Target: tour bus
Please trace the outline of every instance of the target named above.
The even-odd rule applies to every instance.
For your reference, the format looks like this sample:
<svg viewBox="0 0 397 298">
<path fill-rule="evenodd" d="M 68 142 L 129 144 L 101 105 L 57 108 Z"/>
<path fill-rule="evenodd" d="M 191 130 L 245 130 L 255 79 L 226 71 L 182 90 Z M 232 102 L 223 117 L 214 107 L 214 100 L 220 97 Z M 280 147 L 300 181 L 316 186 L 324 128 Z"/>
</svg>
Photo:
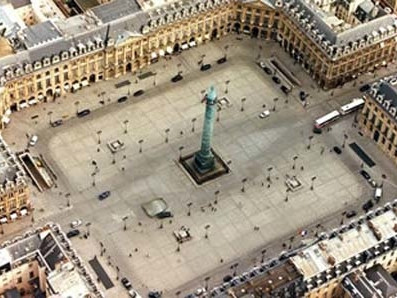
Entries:
<svg viewBox="0 0 397 298">
<path fill-rule="evenodd" d="M 359 109 L 364 105 L 364 99 L 362 98 L 355 98 L 349 103 L 341 107 L 340 110 L 341 115 L 346 115 Z"/>
<path fill-rule="evenodd" d="M 337 110 L 335 110 L 319 118 L 314 121 L 314 128 L 319 129 L 338 119 L 341 115 Z"/>
</svg>

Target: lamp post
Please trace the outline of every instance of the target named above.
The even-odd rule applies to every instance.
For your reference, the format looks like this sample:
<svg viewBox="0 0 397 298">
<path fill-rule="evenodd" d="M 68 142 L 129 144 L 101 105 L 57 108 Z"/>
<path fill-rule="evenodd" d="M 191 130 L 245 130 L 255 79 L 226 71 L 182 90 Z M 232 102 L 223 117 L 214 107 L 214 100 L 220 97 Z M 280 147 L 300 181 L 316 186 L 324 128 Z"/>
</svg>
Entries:
<svg viewBox="0 0 397 298">
<path fill-rule="evenodd" d="M 129 120 L 128 119 L 123 121 L 124 127 L 124 134 L 127 134 L 128 132 L 128 126 Z"/>
<path fill-rule="evenodd" d="M 180 153 L 179 158 L 181 161 L 182 157 L 182 152 L 184 148 L 184 146 L 180 146 L 179 149 Z"/>
<path fill-rule="evenodd" d="M 315 181 L 317 177 L 315 176 L 314 175 L 311 179 L 311 185 L 310 190 L 314 190 L 314 181 Z"/>
<path fill-rule="evenodd" d="M 168 143 L 169 139 L 169 134 L 170 130 L 168 127 L 166 130 L 165 128 L 165 132 L 166 136 L 165 139 L 165 143 Z"/>
<path fill-rule="evenodd" d="M 70 207 L 71 206 L 70 193 L 66 193 L 68 194 L 65 194 L 65 196 L 67 200 L 67 207 Z"/>
<path fill-rule="evenodd" d="M 86 233 L 87 237 L 90 236 L 90 230 L 91 222 L 88 222 L 86 223 L 87 231 Z"/>
<path fill-rule="evenodd" d="M 296 166 L 296 161 L 298 158 L 298 156 L 294 156 L 293 158 L 293 162 L 292 169 L 294 170 Z"/>
<path fill-rule="evenodd" d="M 265 262 L 264 261 L 264 258 L 267 251 L 268 250 L 264 249 L 261 251 L 261 263 Z"/>
<path fill-rule="evenodd" d="M 225 87 L 226 85 L 225 90 L 225 94 L 228 94 L 228 86 L 230 82 L 230 80 L 226 80 L 225 83 Z"/>
<path fill-rule="evenodd" d="M 309 140 L 307 148 L 309 151 L 311 147 L 311 142 L 313 138 L 312 134 L 311 136 L 308 137 L 308 142 Z"/>
<path fill-rule="evenodd" d="M 271 177 L 270 177 L 272 169 L 274 168 L 272 167 L 268 167 L 267 169 L 268 173 L 267 180 L 269 182 L 271 182 Z"/>
<path fill-rule="evenodd" d="M 76 107 L 76 114 L 78 114 L 79 109 L 79 105 L 80 103 L 81 102 L 77 101 L 74 103 Z"/>
<path fill-rule="evenodd" d="M 244 110 L 244 104 L 246 100 L 246 98 L 244 97 L 242 98 L 241 99 L 241 107 L 240 111 L 243 112 Z"/>
<path fill-rule="evenodd" d="M 126 231 L 127 229 L 127 222 L 128 216 L 124 216 L 122 219 L 124 223 L 123 230 Z"/>
<path fill-rule="evenodd" d="M 142 139 L 138 141 L 139 145 L 139 153 L 142 153 L 143 152 L 142 145 L 144 141 L 143 139 Z"/>
<path fill-rule="evenodd" d="M 0 222 L 0 232 L 3 236 L 4 233 L 3 224 L 4 223 Z"/>
<path fill-rule="evenodd" d="M 208 239 L 208 231 L 211 226 L 208 224 L 204 227 L 205 229 L 205 239 Z"/>
<path fill-rule="evenodd" d="M 94 173 L 91 173 L 92 181 L 92 186 L 95 187 L 96 186 L 96 182 L 95 178 L 96 176 L 96 172 L 92 172 Z"/>
<path fill-rule="evenodd" d="M 345 148 L 345 145 L 348 138 L 348 136 L 349 135 L 345 134 L 342 136 L 344 137 L 342 145 L 342 148 Z"/>
<path fill-rule="evenodd" d="M 156 79 L 157 73 L 154 73 L 153 78 L 154 78 L 153 82 L 153 86 L 156 86 Z"/>
<path fill-rule="evenodd" d="M 227 59 L 227 52 L 229 48 L 229 45 L 225 45 L 224 47 L 225 53 L 224 58 Z"/>
<path fill-rule="evenodd" d="M 191 215 L 191 207 L 193 203 L 192 202 L 190 202 L 188 203 L 187 204 L 188 209 L 187 216 L 189 216 Z"/>
<path fill-rule="evenodd" d="M 276 104 L 278 100 L 278 97 L 277 97 L 273 99 L 274 104 L 272 110 L 272 111 L 276 111 Z"/>
<path fill-rule="evenodd" d="M 387 176 L 384 174 L 381 175 L 382 181 L 380 186 L 383 187 L 384 183 L 384 180 L 387 179 Z"/>
<path fill-rule="evenodd" d="M 31 211 L 31 216 L 32 214 L 31 218 L 31 222 L 34 223 L 35 222 L 34 215 L 35 208 L 32 208 Z"/>
<path fill-rule="evenodd" d="M 239 264 L 237 263 L 234 264 L 230 266 L 230 269 L 233 270 L 233 276 L 236 276 L 237 272 L 237 268 Z"/>
<path fill-rule="evenodd" d="M 214 193 L 215 197 L 214 204 L 217 204 L 218 203 L 218 199 L 220 192 L 220 190 L 216 190 Z"/>
<path fill-rule="evenodd" d="M 101 137 L 102 131 L 100 130 L 98 131 L 97 132 L 97 144 L 100 145 L 101 143 Z"/>
<path fill-rule="evenodd" d="M 50 110 L 47 114 L 49 117 L 49 123 L 51 126 L 52 122 L 52 116 L 53 112 L 51 111 Z"/>
<path fill-rule="evenodd" d="M 208 288 L 208 283 L 211 277 L 210 276 L 206 276 L 208 277 L 205 277 L 204 282 L 205 280 L 205 286 L 204 287 L 207 292 Z"/>
<path fill-rule="evenodd" d="M 242 182 L 242 185 L 241 192 L 245 192 L 245 183 L 247 182 L 247 178 L 243 178 L 241 182 Z"/>
<path fill-rule="evenodd" d="M 216 121 L 219 122 L 220 120 L 220 112 L 222 111 L 221 107 L 218 106 L 217 109 L 217 116 Z"/>
<path fill-rule="evenodd" d="M 197 119 L 195 118 L 194 118 L 191 120 L 192 124 L 192 129 L 191 130 L 193 134 L 195 131 L 195 123 Z"/>
</svg>

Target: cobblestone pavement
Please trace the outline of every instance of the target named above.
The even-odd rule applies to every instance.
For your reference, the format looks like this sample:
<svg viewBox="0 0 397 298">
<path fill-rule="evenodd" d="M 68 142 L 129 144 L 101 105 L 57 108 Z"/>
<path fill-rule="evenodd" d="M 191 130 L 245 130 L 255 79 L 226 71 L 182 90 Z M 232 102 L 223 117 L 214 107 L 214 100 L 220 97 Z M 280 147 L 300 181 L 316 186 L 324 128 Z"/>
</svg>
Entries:
<svg viewBox="0 0 397 298">
<path fill-rule="evenodd" d="M 355 141 L 362 146 L 378 164 L 368 172 L 377 180 L 386 173 L 385 198 L 391 200 L 396 180 L 394 169 L 370 141 L 360 136 L 352 125 L 354 115 L 349 116 L 334 125 L 332 131 L 315 136 L 310 141 L 313 120 L 358 95 L 357 89 L 352 82 L 341 89 L 326 92 L 317 89 L 306 74 L 275 44 L 245 38 L 242 42 L 230 37 L 185 52 L 169 61 L 160 61 L 144 71 L 157 72 L 156 76 L 135 82 L 136 76 L 130 74 L 116 80 L 101 82 L 53 102 L 34 107 L 14 114 L 9 128 L 4 131 L 3 136 L 15 151 L 26 149 L 27 136 L 36 133 L 40 140 L 32 152 L 42 154 L 58 176 L 57 187 L 44 193 L 33 191 L 33 202 L 35 206 L 35 222 L 26 219 L 18 225 L 5 227 L 6 234 L 12 236 L 19 229 L 32 224 L 38 225 L 48 221 L 58 221 L 66 231 L 71 220 L 80 218 L 89 223 L 90 238 L 72 240 L 77 250 L 86 262 L 96 254 L 103 261 L 112 277 L 116 278 L 116 266 L 120 267 L 120 274 L 128 276 L 136 289 L 144 294 L 151 289 L 159 289 L 171 298 L 178 290 L 184 293 L 204 282 L 204 277 L 211 276 L 210 285 L 220 281 L 221 277 L 230 271 L 230 264 L 239 263 L 238 270 L 245 270 L 248 266 L 260 261 L 262 248 L 269 247 L 264 259 L 284 249 L 281 244 L 301 229 L 308 229 L 310 239 L 319 221 L 326 228 L 340 224 L 342 211 L 353 208 L 360 212 L 360 205 L 372 196 L 372 190 L 358 173 L 361 162 L 347 146 L 340 156 L 329 150 L 336 145 L 341 146 L 344 133 L 349 136 L 348 143 Z M 204 106 L 201 102 L 203 90 L 214 84 L 220 96 L 227 96 L 233 106 L 222 109 L 215 125 L 214 148 L 227 161 L 231 161 L 232 174 L 197 188 L 179 167 L 176 161 L 180 155 L 193 152 L 199 148 Z M 308 107 L 304 108 L 298 100 L 298 88 L 287 98 L 280 91 L 279 87 L 255 63 L 257 58 L 264 58 L 275 55 L 285 62 L 299 78 L 310 94 Z M 171 221 L 148 219 L 140 205 L 156 197 L 164 197 L 175 216 Z M 181 245 L 180 252 L 172 232 L 183 225 L 189 227 L 193 236 L 192 240 Z M 296 176 L 304 186 L 296 192 L 286 192 L 285 175 Z M 112 156 L 106 143 L 120 139 L 125 145 L 125 150 Z M 145 90 L 145 94 L 122 104 L 116 102 L 119 97 L 139 89 Z M 205 53 L 205 62 L 214 65 L 207 73 L 199 71 L 198 62 Z M 93 112 L 82 120 L 74 117 L 76 109 L 90 108 Z M 224 45 L 229 45 L 228 62 L 217 66 L 215 61 L 224 55 Z M 108 297 L 127 295 L 121 287 L 117 287 L 106 292 Z M 168 80 L 179 71 L 183 71 L 184 80 L 175 84 Z M 49 120 L 65 119 L 64 126 L 50 129 Z M 98 201 L 97 194 L 109 189 L 112 195 L 104 201 Z M 132 82 L 132 86 L 116 89 L 113 85 L 127 79 Z M 99 168 L 93 187 L 92 160 L 97 162 Z M 265 120 L 258 117 L 259 112 L 276 107 Z M 99 241 L 106 247 L 106 255 L 100 256 Z M 71 207 L 67 207 L 66 193 L 70 194 Z M 290 245 L 298 245 L 302 239 L 296 238 Z M 209 238 L 205 239 L 205 228 L 208 224 Z M 127 230 L 122 229 L 126 215 Z M 188 217 L 188 203 L 193 203 Z M 361 80 L 374 79 L 372 74 Z M 37 119 L 31 120 L 32 115 L 40 115 Z M 297 156 L 294 169 L 293 156 Z M 382 70 L 379 75 L 391 70 Z M 310 188 L 314 176 L 314 186 Z"/>
</svg>

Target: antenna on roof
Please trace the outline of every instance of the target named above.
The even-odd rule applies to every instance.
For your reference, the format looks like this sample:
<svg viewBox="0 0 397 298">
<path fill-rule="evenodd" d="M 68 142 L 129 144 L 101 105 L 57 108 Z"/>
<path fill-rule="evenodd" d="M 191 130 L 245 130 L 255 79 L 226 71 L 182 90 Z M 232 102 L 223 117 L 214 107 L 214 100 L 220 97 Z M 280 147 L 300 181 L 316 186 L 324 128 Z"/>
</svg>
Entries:
<svg viewBox="0 0 397 298">
<path fill-rule="evenodd" d="M 107 47 L 109 38 L 110 26 L 110 24 L 108 24 L 106 29 L 105 42 L 105 48 Z"/>
</svg>

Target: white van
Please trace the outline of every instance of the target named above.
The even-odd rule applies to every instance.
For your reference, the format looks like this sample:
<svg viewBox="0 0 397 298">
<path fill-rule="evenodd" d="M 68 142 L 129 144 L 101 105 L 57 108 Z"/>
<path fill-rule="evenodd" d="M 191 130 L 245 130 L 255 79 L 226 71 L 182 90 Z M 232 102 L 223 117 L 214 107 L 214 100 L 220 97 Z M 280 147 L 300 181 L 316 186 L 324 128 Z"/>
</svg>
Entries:
<svg viewBox="0 0 397 298">
<path fill-rule="evenodd" d="M 33 147 L 34 146 L 35 146 L 38 140 L 38 136 L 36 135 L 34 135 L 30 138 L 29 145 Z"/>
<path fill-rule="evenodd" d="M 374 195 L 374 199 L 376 202 L 380 202 L 379 201 L 382 197 L 382 193 L 383 191 L 381 187 L 377 187 L 375 190 Z"/>
</svg>

